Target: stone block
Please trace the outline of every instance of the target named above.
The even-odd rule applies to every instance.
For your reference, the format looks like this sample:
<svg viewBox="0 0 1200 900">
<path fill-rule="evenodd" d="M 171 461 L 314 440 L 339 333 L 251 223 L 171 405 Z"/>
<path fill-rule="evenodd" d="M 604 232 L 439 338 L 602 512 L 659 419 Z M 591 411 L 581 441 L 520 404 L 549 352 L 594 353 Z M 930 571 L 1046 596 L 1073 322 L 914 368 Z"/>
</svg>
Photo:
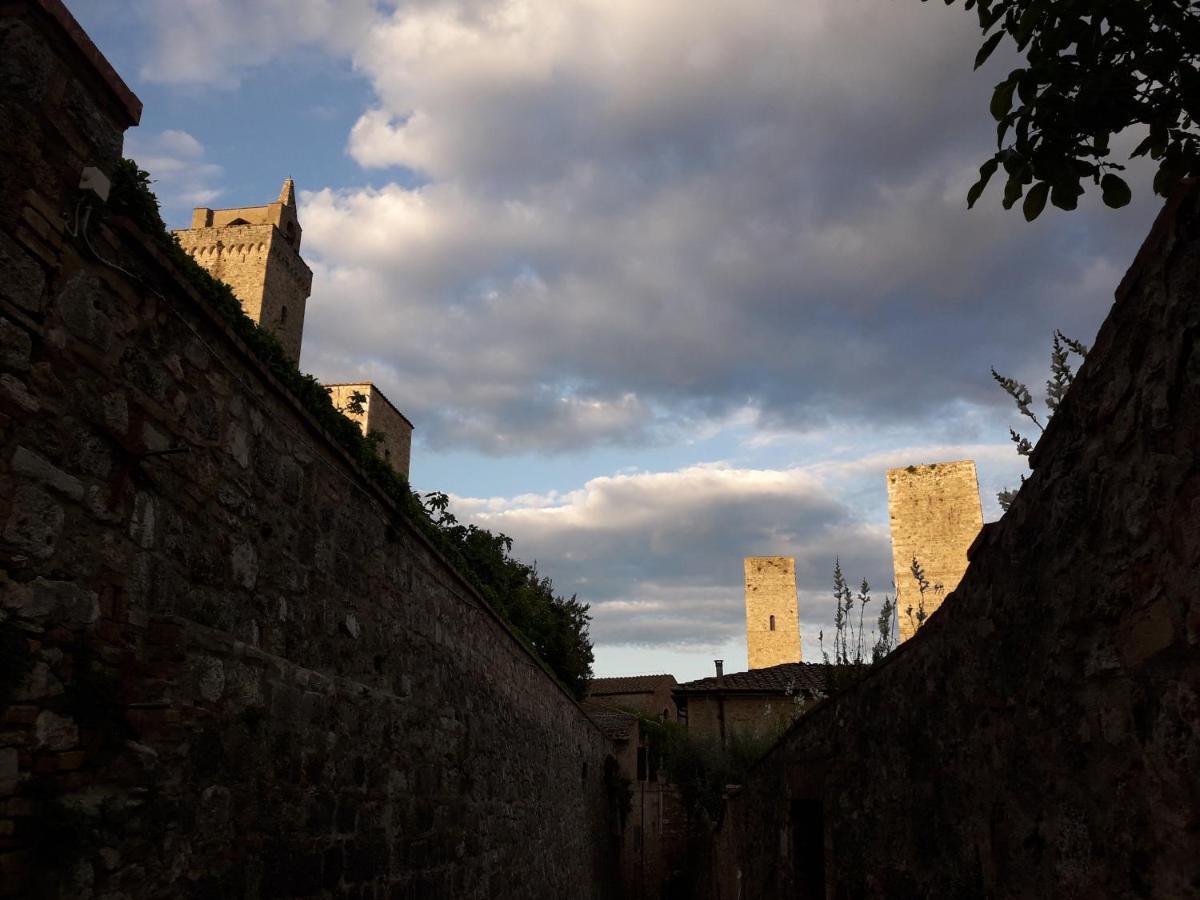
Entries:
<svg viewBox="0 0 1200 900">
<path fill-rule="evenodd" d="M 8 785 L 10 789 L 19 777 L 19 754 L 17 748 L 0 748 L 0 792 L 4 792 L 4 786 Z"/>
<path fill-rule="evenodd" d="M 15 371 L 27 371 L 30 365 L 32 350 L 32 338 L 25 330 L 7 318 L 0 317 L 0 366 Z"/>
<path fill-rule="evenodd" d="M 23 413 L 36 413 L 41 407 L 40 402 L 30 391 L 26 384 L 8 373 L 0 374 L 0 398 Z"/>
<path fill-rule="evenodd" d="M 253 589 L 257 581 L 258 571 L 258 557 L 255 548 L 250 542 L 240 541 L 234 544 L 231 553 L 231 572 L 233 580 L 236 584 L 248 589 Z"/>
<path fill-rule="evenodd" d="M 58 295 L 57 306 L 68 333 L 103 352 L 108 350 L 112 342 L 113 326 L 102 305 L 103 289 L 98 277 L 82 272 L 69 280 Z"/>
<path fill-rule="evenodd" d="M 11 465 L 14 472 L 40 482 L 77 501 L 83 498 L 83 485 L 78 479 L 64 472 L 36 453 L 22 446 L 18 446 L 11 461 Z"/>
<path fill-rule="evenodd" d="M 147 493 L 139 491 L 135 496 L 134 507 L 129 526 L 129 535 L 141 549 L 149 549 L 154 546 L 156 533 L 155 502 L 153 497 Z"/>
<path fill-rule="evenodd" d="M 96 592 L 81 588 L 72 582 L 54 581 L 39 576 L 28 583 L 14 586 L 5 592 L 2 602 L 5 607 L 19 614 L 23 619 L 41 624 L 67 625 L 73 627 L 87 625 L 95 622 L 99 615 L 99 600 Z"/>
<path fill-rule="evenodd" d="M 70 750 L 79 743 L 79 732 L 77 724 L 71 719 L 48 710 L 43 710 L 38 716 L 34 724 L 35 748 L 56 751 Z"/>
<path fill-rule="evenodd" d="M 45 288 L 45 273 L 41 265 L 23 248 L 4 233 L 0 231 L 0 271 L 4 271 L 4 277 L 0 281 L 0 295 L 24 310 L 34 313 L 41 313 Z"/>
<path fill-rule="evenodd" d="M 3 533 L 4 540 L 12 544 L 24 552 L 38 558 L 45 558 L 53 555 L 65 520 L 65 512 L 49 493 L 37 485 L 21 484 L 13 496 L 12 509 Z"/>
</svg>

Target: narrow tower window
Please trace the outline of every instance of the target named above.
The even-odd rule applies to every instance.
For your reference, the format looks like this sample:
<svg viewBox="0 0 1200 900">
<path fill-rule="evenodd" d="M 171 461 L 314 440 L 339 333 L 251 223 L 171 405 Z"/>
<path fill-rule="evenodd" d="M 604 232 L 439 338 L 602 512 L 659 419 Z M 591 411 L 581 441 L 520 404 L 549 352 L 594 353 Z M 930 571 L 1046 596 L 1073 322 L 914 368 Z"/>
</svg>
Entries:
<svg viewBox="0 0 1200 900">
<path fill-rule="evenodd" d="M 287 321 L 288 313 L 288 309 L 285 304 L 281 309 L 279 320 L 280 324 L 285 324 Z"/>
<path fill-rule="evenodd" d="M 770 614 L 769 619 L 769 631 L 775 631 L 775 616 Z"/>
</svg>

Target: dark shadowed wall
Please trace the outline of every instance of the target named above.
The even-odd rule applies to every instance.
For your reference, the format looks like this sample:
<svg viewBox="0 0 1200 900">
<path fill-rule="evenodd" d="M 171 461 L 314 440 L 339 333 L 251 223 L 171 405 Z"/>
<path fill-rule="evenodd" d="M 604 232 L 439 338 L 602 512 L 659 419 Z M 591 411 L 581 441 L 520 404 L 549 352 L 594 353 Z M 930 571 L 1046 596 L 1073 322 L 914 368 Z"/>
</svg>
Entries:
<svg viewBox="0 0 1200 900">
<path fill-rule="evenodd" d="M 1116 296 L 1116 303 L 1068 396 L 1033 455 L 1034 472 L 1005 518 L 980 534 L 961 585 L 913 639 L 856 688 L 823 704 L 798 723 L 730 800 L 713 849 L 715 879 L 705 879 L 703 895 L 725 898 L 1200 897 L 1200 396 L 1200 191 L 1191 185 L 1168 204 Z"/>
<path fill-rule="evenodd" d="M 606 897 L 616 840 L 605 773 L 610 744 L 575 703 L 451 567 L 371 488 L 347 458 L 129 223 L 80 220 L 79 174 L 85 164 L 111 172 L 139 106 L 55 0 L 28 1 L 0 7 L 0 377 L 0 894 L 11 896 L 581 898 Z M 99 255 L 137 272 L 136 279 L 96 261 L 75 229 L 81 228 Z"/>
</svg>

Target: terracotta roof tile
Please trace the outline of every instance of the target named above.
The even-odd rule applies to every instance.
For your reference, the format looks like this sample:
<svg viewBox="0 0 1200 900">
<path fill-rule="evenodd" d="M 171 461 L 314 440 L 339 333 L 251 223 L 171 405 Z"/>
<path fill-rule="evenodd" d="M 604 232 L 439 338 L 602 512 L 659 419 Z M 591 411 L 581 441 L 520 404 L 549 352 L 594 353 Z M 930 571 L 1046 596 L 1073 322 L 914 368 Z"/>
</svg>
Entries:
<svg viewBox="0 0 1200 900">
<path fill-rule="evenodd" d="M 675 690 L 681 692 L 729 691 L 806 692 L 825 692 L 825 665 L 814 663 L 786 663 L 775 666 L 728 674 L 720 677 L 712 676 L 678 685 Z"/>
<path fill-rule="evenodd" d="M 632 734 L 638 719 L 632 714 L 618 710 L 593 704 L 585 704 L 584 708 L 586 713 L 604 733 L 610 740 L 628 740 Z"/>
<path fill-rule="evenodd" d="M 647 675 L 601 678 L 592 679 L 588 686 L 588 696 L 594 696 L 608 694 L 652 692 L 662 687 L 674 688 L 677 683 L 673 675 L 666 674 Z"/>
</svg>

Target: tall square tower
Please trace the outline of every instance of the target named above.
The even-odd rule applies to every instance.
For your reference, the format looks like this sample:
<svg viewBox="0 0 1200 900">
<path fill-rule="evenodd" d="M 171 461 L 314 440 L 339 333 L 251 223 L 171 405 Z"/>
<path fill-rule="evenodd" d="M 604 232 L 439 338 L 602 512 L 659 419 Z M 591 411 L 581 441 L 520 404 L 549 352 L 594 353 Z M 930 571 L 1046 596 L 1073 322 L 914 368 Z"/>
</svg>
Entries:
<svg viewBox="0 0 1200 900">
<path fill-rule="evenodd" d="M 744 559 L 748 668 L 755 669 L 802 661 L 802 655 L 794 558 L 771 556 L 767 557 L 748 557 Z"/>
<path fill-rule="evenodd" d="M 311 292 L 312 272 L 299 255 L 301 231 L 297 215 L 293 180 L 289 178 L 284 183 L 278 201 L 263 206 L 225 209 L 195 208 L 191 227 L 173 232 L 182 246 L 200 265 L 232 288 L 247 315 L 278 338 L 290 359 L 298 363 L 301 350 L 306 301 Z"/>
<path fill-rule="evenodd" d="M 907 614 L 909 607 L 916 611 L 921 596 L 920 587 L 912 572 L 913 558 L 919 562 L 929 586 L 923 599 L 926 616 L 939 608 L 944 598 L 957 587 L 967 567 L 967 551 L 982 528 L 982 512 L 975 464 L 971 459 L 891 469 L 887 473 L 889 515 L 897 596 L 900 639 L 905 641 L 914 634 L 918 626 L 915 617 Z"/>
<path fill-rule="evenodd" d="M 409 476 L 413 425 L 372 382 L 324 385 L 335 407 L 358 424 L 364 435 L 378 433 L 381 437 L 378 449 L 380 454 L 392 467 L 395 472 L 407 480 Z M 357 404 L 353 402 L 356 394 L 363 399 Z"/>
</svg>

